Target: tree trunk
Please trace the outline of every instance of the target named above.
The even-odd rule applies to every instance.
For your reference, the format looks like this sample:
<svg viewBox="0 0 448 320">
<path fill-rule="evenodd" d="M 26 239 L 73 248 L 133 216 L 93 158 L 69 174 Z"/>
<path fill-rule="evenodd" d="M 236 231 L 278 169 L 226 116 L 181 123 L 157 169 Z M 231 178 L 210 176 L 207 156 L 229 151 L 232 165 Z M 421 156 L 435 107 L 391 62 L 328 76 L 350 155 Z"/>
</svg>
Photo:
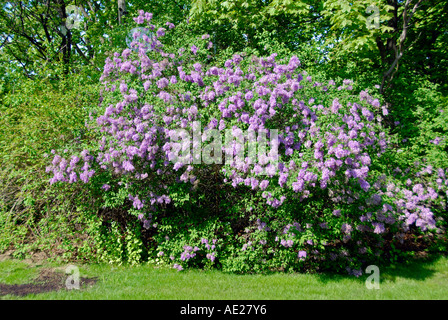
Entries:
<svg viewBox="0 0 448 320">
<path fill-rule="evenodd" d="M 63 66 L 64 74 L 68 74 L 69 72 L 70 61 L 72 46 L 72 41 L 71 32 L 69 28 L 66 28 L 66 33 L 61 35 L 62 37 L 62 41 L 60 47 L 60 51 L 62 51 L 63 58 Z M 57 0 L 59 14 L 62 21 L 66 22 L 67 16 L 66 10 L 66 6 L 64 0 Z"/>
<path fill-rule="evenodd" d="M 127 13 L 126 8 L 126 1 L 124 0 L 118 0 L 118 17 L 119 25 L 121 25 L 122 21 L 122 17 Z"/>
</svg>

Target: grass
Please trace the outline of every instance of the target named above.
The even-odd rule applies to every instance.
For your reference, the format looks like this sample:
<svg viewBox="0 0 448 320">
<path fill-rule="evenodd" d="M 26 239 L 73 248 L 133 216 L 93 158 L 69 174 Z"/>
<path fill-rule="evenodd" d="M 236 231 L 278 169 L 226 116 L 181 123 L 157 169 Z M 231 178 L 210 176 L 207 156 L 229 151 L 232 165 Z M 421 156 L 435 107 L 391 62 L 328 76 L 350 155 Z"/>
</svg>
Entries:
<svg viewBox="0 0 448 320">
<path fill-rule="evenodd" d="M 27 283 L 33 280 L 38 274 L 38 268 L 29 268 L 28 264 L 19 261 L 7 260 L 0 263 L 0 283 L 11 284 L 22 284 Z"/>
<path fill-rule="evenodd" d="M 394 268 L 380 269 L 380 290 L 368 290 L 365 285 L 368 274 L 357 278 L 342 275 L 318 274 L 292 274 L 246 275 L 227 274 L 219 271 L 208 271 L 192 270 L 179 272 L 173 269 L 159 268 L 149 265 L 133 267 L 91 264 L 78 266 L 81 277 L 98 277 L 98 281 L 93 287 L 80 290 L 65 290 L 30 295 L 23 297 L 17 297 L 12 295 L 0 296 L 1 299 L 41 299 L 48 300 L 59 299 L 106 300 L 127 299 L 170 300 L 336 300 L 396 300 L 444 300 L 448 299 L 448 257 L 441 257 L 431 260 L 417 261 Z M 11 284 L 27 283 L 38 274 L 40 268 L 56 267 L 56 265 L 47 265 L 31 267 L 21 261 L 9 261 L 0 262 L 0 282 Z"/>
</svg>

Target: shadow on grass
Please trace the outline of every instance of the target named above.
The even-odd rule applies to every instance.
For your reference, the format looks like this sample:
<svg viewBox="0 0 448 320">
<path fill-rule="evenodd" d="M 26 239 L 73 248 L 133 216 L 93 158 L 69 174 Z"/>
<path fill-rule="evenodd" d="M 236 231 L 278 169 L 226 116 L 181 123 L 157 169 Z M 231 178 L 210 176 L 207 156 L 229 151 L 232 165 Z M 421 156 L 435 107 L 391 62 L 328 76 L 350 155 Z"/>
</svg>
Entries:
<svg viewBox="0 0 448 320">
<path fill-rule="evenodd" d="M 434 266 L 442 257 L 442 255 L 432 255 L 426 258 L 421 258 L 406 262 L 400 263 L 393 265 L 392 264 L 385 266 L 377 265 L 380 272 L 380 279 L 395 282 L 397 277 L 419 281 L 423 281 L 433 276 L 437 272 L 434 268 Z M 373 273 L 366 273 L 366 269 L 364 267 L 363 273 L 359 278 L 352 275 L 345 275 L 333 273 L 328 273 L 328 272 L 317 275 L 317 279 L 323 283 L 333 282 L 343 280 L 349 280 L 354 282 L 365 283 L 366 279 Z"/>
</svg>

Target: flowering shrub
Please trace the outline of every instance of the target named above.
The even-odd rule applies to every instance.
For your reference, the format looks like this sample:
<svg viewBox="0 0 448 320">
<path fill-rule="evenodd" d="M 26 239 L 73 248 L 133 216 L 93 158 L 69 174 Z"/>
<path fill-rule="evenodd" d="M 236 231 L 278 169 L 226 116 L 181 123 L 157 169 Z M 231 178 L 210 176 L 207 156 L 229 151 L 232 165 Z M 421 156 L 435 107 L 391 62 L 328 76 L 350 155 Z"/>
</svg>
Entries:
<svg viewBox="0 0 448 320">
<path fill-rule="evenodd" d="M 275 53 L 267 57 L 250 56 L 245 53 L 235 54 L 219 66 L 209 64 L 212 45 L 208 35 L 201 36 L 193 43 L 174 52 L 165 51 L 163 40 L 167 33 L 176 31 L 171 22 L 159 28 L 151 24 L 152 14 L 141 12 L 135 21 L 153 31 L 151 37 L 135 32 L 132 47 L 107 59 L 101 80 L 104 85 L 101 104 L 91 112 L 87 126 L 95 135 L 98 145 L 67 158 L 55 153 L 48 171 L 53 173 L 50 183 L 79 181 L 96 183 L 103 193 L 105 206 L 124 205 L 130 200 L 129 214 L 136 216 L 150 235 L 152 258 L 172 264 L 176 268 L 215 266 L 234 272 L 319 269 L 346 270 L 355 275 L 361 275 L 363 265 L 383 257 L 384 251 L 403 242 L 409 234 L 421 233 L 429 235 L 443 231 L 439 216 L 444 209 L 447 186 L 446 171 L 428 166 L 404 169 L 391 168 L 393 153 L 391 146 L 393 138 L 383 124 L 383 117 L 389 113 L 376 96 L 365 89 L 356 94 L 352 80 L 318 82 L 300 68 L 300 60 L 294 56 L 281 63 Z M 266 153 L 259 153 L 257 161 L 242 151 L 260 142 L 266 136 Z M 233 135 L 224 145 L 219 140 L 227 134 Z M 244 132 L 249 133 L 245 140 L 241 137 Z"/>
</svg>

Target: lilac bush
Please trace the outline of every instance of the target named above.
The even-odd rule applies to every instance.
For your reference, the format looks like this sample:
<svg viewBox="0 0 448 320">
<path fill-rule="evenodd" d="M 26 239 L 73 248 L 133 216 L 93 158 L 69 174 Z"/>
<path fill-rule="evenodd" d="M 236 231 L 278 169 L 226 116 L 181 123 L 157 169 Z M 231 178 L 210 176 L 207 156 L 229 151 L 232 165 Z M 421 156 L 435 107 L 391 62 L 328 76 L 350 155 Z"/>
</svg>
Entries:
<svg viewBox="0 0 448 320">
<path fill-rule="evenodd" d="M 316 80 L 303 69 L 296 55 L 280 61 L 275 53 L 265 57 L 257 57 L 243 52 L 228 57 L 222 65 L 209 65 L 212 45 L 208 35 L 199 36 L 188 46 L 169 51 L 163 40 L 171 32 L 176 32 L 176 27 L 170 23 L 158 28 L 151 23 L 152 15 L 141 11 L 135 22 L 152 31 L 152 37 L 135 33 L 132 48 L 117 52 L 106 60 L 101 80 L 104 85 L 101 102 L 91 113 L 86 125 L 96 139 L 92 147 L 67 157 L 55 153 L 47 171 L 54 174 L 49 182 L 90 183 L 94 178 L 106 200 L 109 194 L 124 194 L 131 205 L 128 211 L 139 219 L 145 229 L 151 229 L 157 242 L 150 251 L 179 270 L 189 266 L 215 265 L 231 271 L 324 269 L 345 270 L 359 276 L 362 265 L 381 256 L 386 244 L 403 242 L 407 234 L 416 232 L 428 235 L 442 232 L 437 214 L 444 210 L 447 188 L 446 170 L 433 168 L 429 165 L 412 168 L 390 168 L 393 140 L 383 122 L 388 110 L 375 95 L 367 90 L 355 91 L 353 81 L 346 79 L 341 82 Z M 166 218 L 183 212 L 183 220 L 193 219 L 195 210 L 208 211 L 210 221 L 217 222 L 214 230 L 200 228 L 205 224 L 189 224 L 189 230 L 168 237 L 169 229 Z M 210 154 L 197 158 L 192 150 L 208 144 L 212 133 L 221 137 L 230 132 L 235 138 L 230 145 L 214 144 L 215 160 L 233 160 L 205 163 Z M 225 188 L 226 214 L 217 214 L 208 202 L 200 202 L 210 193 Z M 266 135 L 266 153 L 255 161 L 243 151 Z M 254 132 L 252 139 L 241 139 L 241 132 Z M 174 156 L 181 151 L 187 151 L 187 157 L 180 160 Z M 277 130 L 279 139 L 271 139 L 271 130 Z M 212 250 L 207 238 L 215 238 Z M 187 207 L 193 202 L 199 207 Z"/>
</svg>

